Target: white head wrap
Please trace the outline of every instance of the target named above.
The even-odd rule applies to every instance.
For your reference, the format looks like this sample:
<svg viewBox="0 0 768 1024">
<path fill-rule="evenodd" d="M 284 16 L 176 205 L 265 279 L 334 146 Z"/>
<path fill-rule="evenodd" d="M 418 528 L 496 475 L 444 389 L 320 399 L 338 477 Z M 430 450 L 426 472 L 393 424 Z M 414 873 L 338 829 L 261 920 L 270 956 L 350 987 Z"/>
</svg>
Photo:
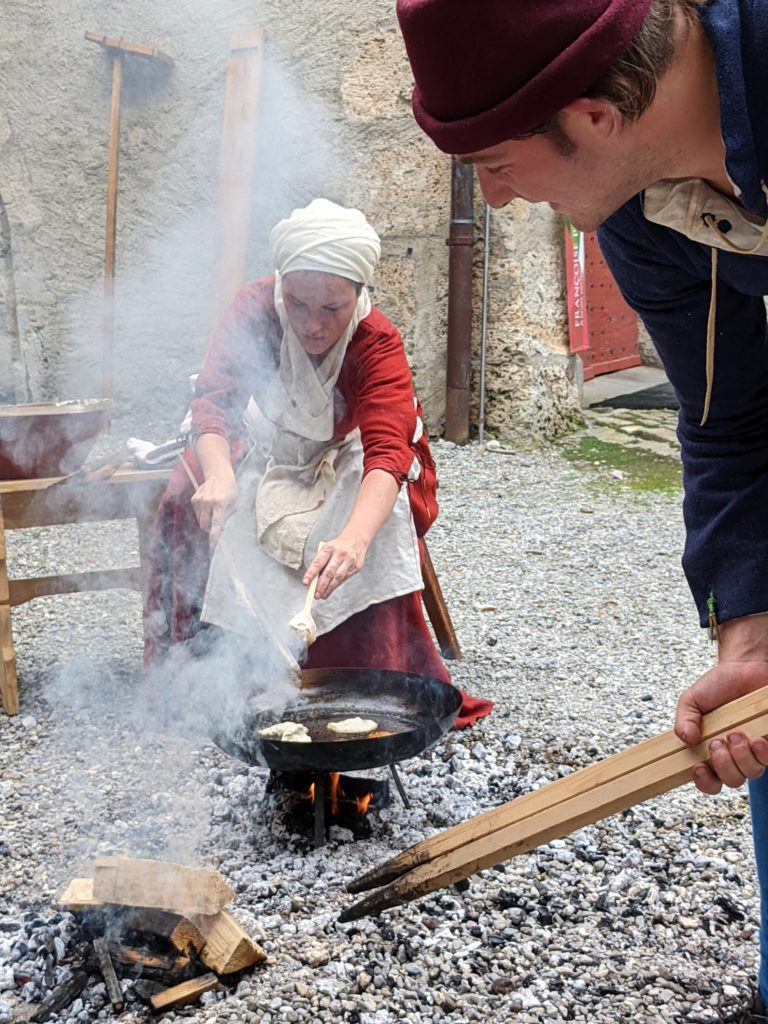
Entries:
<svg viewBox="0 0 768 1024">
<path fill-rule="evenodd" d="M 276 268 L 275 305 L 283 331 L 278 379 L 264 410 L 273 421 L 294 433 L 315 441 L 326 441 L 332 439 L 334 424 L 333 393 L 349 343 L 359 324 L 371 311 L 371 301 L 366 287 L 362 289 L 350 322 L 343 334 L 317 365 L 308 356 L 289 324 L 282 297 L 281 277 L 298 270 L 328 273 L 348 278 L 365 286 L 372 284 L 374 271 L 380 256 L 379 237 L 359 210 L 342 207 L 325 199 L 316 199 L 305 208 L 297 210 L 276 225 L 270 236 L 273 261 Z"/>
<path fill-rule="evenodd" d="M 374 272 L 380 257 L 380 239 L 359 210 L 340 206 L 328 200 L 320 198 L 310 203 L 307 207 L 293 211 L 291 215 L 277 224 L 271 232 L 270 241 L 274 265 L 281 276 L 299 270 L 318 271 L 340 275 L 367 286 L 372 285 Z"/>
</svg>

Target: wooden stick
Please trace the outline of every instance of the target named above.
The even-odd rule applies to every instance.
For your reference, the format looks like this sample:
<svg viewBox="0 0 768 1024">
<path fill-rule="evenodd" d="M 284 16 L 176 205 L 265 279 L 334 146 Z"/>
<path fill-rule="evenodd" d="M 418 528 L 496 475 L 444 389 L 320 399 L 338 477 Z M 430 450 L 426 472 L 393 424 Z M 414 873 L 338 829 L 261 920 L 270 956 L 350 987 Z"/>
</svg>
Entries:
<svg viewBox="0 0 768 1024">
<path fill-rule="evenodd" d="M 214 914 L 223 908 L 235 894 L 216 870 L 190 867 L 160 861 L 122 857 L 101 857 L 95 861 L 93 894 L 95 899 L 105 902 L 140 907 L 154 907 L 186 913 Z"/>
<path fill-rule="evenodd" d="M 175 986 L 157 994 L 150 998 L 150 1004 L 153 1010 L 157 1012 L 185 1005 L 195 1001 L 204 993 L 216 987 L 219 983 L 215 974 L 208 973 Z"/>
<path fill-rule="evenodd" d="M 576 772 L 565 780 L 557 781 L 482 814 L 420 842 L 350 883 L 348 891 L 356 893 L 385 884 L 415 868 L 478 839 L 521 821 L 539 811 L 658 761 L 673 754 L 690 749 L 671 730 Z M 762 714 L 768 705 L 768 686 L 736 700 L 706 715 L 702 723 L 702 743 L 723 732 L 739 728 L 741 724 Z M 568 791 L 560 784 L 565 781 L 569 783 Z"/>
<path fill-rule="evenodd" d="M 108 153 L 108 171 L 105 240 L 103 334 L 102 369 L 102 398 L 112 398 L 113 392 L 114 307 L 114 290 L 119 164 L 120 113 L 123 55 L 119 49 L 111 50 L 112 58 L 112 85 Z"/>
<path fill-rule="evenodd" d="M 261 947 L 250 937 L 233 917 L 224 910 L 213 916 L 195 915 L 191 921 L 205 937 L 205 945 L 198 957 L 204 965 L 219 974 L 228 974 L 245 968 L 257 962 L 266 960 L 266 955 Z"/>
<path fill-rule="evenodd" d="M 457 882 L 485 868 L 510 859 L 601 819 L 612 815 L 690 781 L 692 769 L 708 757 L 709 740 L 689 747 L 583 792 L 573 786 L 581 772 L 552 783 L 564 796 L 518 822 L 469 842 L 464 846 L 421 865 L 355 904 L 341 915 L 340 920 L 348 921 L 401 904 Z M 751 739 L 768 735 L 768 712 L 758 717 L 723 730 L 722 737 L 736 727 Z"/>
<path fill-rule="evenodd" d="M 108 995 L 115 1012 L 121 1012 L 124 1007 L 123 993 L 112 962 L 106 941 L 102 938 L 94 938 L 93 944 L 99 963 L 100 970 L 105 983 Z"/>
</svg>

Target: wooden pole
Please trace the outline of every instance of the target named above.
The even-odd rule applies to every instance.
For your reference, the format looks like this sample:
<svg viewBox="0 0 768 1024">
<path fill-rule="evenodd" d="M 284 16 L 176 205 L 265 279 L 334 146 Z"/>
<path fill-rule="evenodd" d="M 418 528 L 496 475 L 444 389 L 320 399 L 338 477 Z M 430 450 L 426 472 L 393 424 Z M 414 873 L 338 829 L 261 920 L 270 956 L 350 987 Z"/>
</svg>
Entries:
<svg viewBox="0 0 768 1024">
<path fill-rule="evenodd" d="M 113 398 L 114 305 L 114 288 L 119 165 L 119 139 L 123 56 L 121 50 L 111 50 L 112 60 L 112 86 L 108 154 L 108 170 L 105 245 L 102 374 L 102 398 Z"/>
<path fill-rule="evenodd" d="M 111 399 L 113 395 L 114 332 L 114 289 L 119 168 L 119 142 L 123 59 L 126 54 L 145 59 L 155 60 L 170 66 L 174 63 L 172 58 L 155 47 L 139 43 L 132 43 L 120 37 L 109 37 L 86 30 L 84 39 L 102 46 L 109 54 L 112 61 L 112 81 L 108 151 L 108 175 L 105 243 L 105 262 L 104 307 L 102 325 L 103 348 L 102 355 L 102 398 Z"/>
</svg>

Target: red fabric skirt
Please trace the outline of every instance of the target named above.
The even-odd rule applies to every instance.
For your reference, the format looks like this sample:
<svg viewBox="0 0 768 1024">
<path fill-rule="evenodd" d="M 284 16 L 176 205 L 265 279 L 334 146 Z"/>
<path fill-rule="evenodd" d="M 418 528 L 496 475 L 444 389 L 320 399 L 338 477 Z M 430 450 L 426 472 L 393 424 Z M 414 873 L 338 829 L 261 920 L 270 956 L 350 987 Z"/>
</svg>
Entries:
<svg viewBox="0 0 768 1024">
<path fill-rule="evenodd" d="M 200 617 L 209 569 L 208 535 L 199 528 L 190 500 L 193 493 L 192 484 L 182 466 L 178 465 L 174 470 L 158 509 L 151 540 L 149 578 L 145 601 L 145 631 L 144 662 L 148 670 L 161 664 L 173 645 L 193 640 L 200 628 Z M 439 654 L 426 621 L 420 591 L 376 604 L 352 616 L 336 628 L 323 635 L 308 649 L 302 664 L 307 668 L 335 667 L 379 668 L 428 676 L 450 683 L 450 676 Z M 472 697 L 462 691 L 463 701 L 455 724 L 455 728 L 465 728 L 489 713 L 493 706 L 491 701 Z M 199 479 L 200 473 L 192 452 L 186 452 L 185 458 Z"/>
</svg>

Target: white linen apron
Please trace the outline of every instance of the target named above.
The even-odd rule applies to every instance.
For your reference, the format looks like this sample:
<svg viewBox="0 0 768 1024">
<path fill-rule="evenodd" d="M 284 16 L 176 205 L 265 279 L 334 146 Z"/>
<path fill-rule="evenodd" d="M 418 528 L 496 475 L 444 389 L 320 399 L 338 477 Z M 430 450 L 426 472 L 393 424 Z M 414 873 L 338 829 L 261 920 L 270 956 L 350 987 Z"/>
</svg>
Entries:
<svg viewBox="0 0 768 1024">
<path fill-rule="evenodd" d="M 238 470 L 238 506 L 225 525 L 219 546 L 214 550 L 201 619 L 258 641 L 264 634 L 265 621 L 273 635 L 296 650 L 296 638 L 287 623 L 303 606 L 307 588 L 301 581 L 321 542 L 336 538 L 348 521 L 362 481 L 363 449 L 358 429 L 342 440 L 316 442 L 274 426 L 252 399 L 244 418 L 253 447 Z M 311 608 L 319 636 L 328 632 L 365 607 L 422 589 L 419 550 L 406 486 L 401 488 L 392 511 L 368 548 L 362 570 L 339 586 L 329 598 L 316 601 Z M 283 521 L 275 520 L 275 496 L 286 502 Z M 277 560 L 277 556 L 299 565 L 295 569 Z M 258 522 L 257 508 L 263 514 Z"/>
</svg>

